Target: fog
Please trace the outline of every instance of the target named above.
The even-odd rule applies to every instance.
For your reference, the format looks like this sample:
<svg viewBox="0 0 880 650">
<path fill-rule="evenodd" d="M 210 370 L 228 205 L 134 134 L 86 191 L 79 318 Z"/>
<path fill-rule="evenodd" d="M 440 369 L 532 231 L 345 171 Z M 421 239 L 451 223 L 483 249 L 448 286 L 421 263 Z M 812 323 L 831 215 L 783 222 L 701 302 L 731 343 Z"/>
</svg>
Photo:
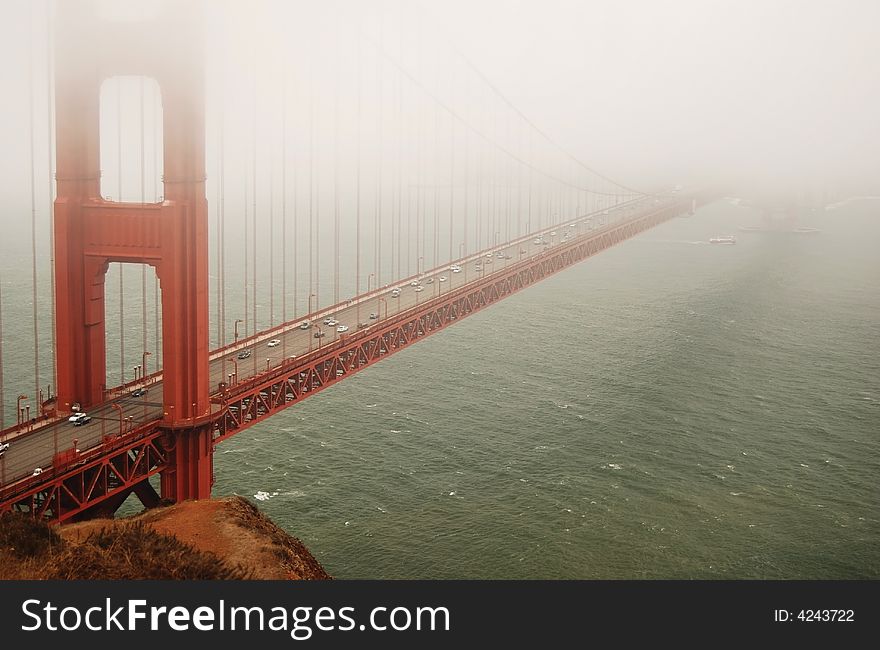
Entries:
<svg viewBox="0 0 880 650">
<path fill-rule="evenodd" d="M 289 112 L 307 118 L 310 111 L 326 118 L 316 134 L 318 149 L 330 145 L 336 127 L 345 141 L 356 137 L 351 106 L 356 100 L 358 74 L 361 78 L 362 156 L 373 156 L 377 144 L 368 138 L 363 123 L 376 124 L 374 112 L 385 107 L 384 136 L 405 126 L 391 110 L 395 86 L 402 82 L 405 91 L 418 95 L 417 83 L 497 141 L 528 140 L 533 161 L 554 174 L 569 173 L 566 160 L 520 118 L 519 112 L 579 161 L 628 186 L 648 191 L 675 183 L 796 188 L 820 185 L 833 191 L 872 191 L 880 172 L 880 53 L 876 38 L 880 6 L 870 0 L 794 2 L 676 0 L 660 3 L 641 0 L 606 2 L 548 0 L 410 2 L 338 0 L 334 2 L 205 2 L 209 122 L 222 109 L 228 158 L 245 157 L 240 147 L 278 137 L 281 90 L 287 91 Z M 29 185 L 29 113 L 34 114 L 37 178 L 47 178 L 47 3 L 2 0 L 2 45 L 2 199 L 8 208 L 30 201 L 20 190 Z M 133 19 L 161 11 L 162 2 L 95 2 L 103 17 Z M 435 101 L 424 95 L 409 108 L 432 112 Z M 400 65 L 416 80 L 401 80 Z M 339 154 L 349 164 L 354 156 L 347 149 Z M 253 137 L 254 116 L 263 128 Z M 112 165 L 102 165 L 107 185 Z M 411 132 L 405 144 L 417 146 Z"/>
<path fill-rule="evenodd" d="M 157 54 L 187 26 L 173 20 L 151 23 L 167 6 L 204 12 L 206 151 L 212 283 L 213 344 L 229 339 L 235 317 L 250 314 L 245 331 L 306 311 L 310 294 L 322 305 L 518 235 L 634 196 L 673 187 L 707 188 L 773 205 L 830 203 L 853 194 L 880 194 L 880 47 L 877 40 L 880 4 L 871 0 L 822 1 L 694 0 L 592 2 L 577 0 L 385 0 L 169 2 L 69 0 L 109 21 L 141 20 L 155 35 Z M 54 167 L 54 32 L 65 28 L 57 6 L 45 1 L 0 0 L 0 137 L 1 273 L 4 278 L 5 318 L 28 318 L 31 290 L 45 303 L 51 295 L 49 249 Z M 101 195 L 112 200 L 155 202 L 162 199 L 162 99 L 156 81 L 122 70 L 101 88 Z M 238 278 L 247 269 L 252 301 L 226 310 L 226 278 Z M 275 303 L 282 255 L 290 273 L 286 313 Z M 133 305 L 141 304 L 140 271 L 129 279 Z M 36 253 L 37 282 L 31 279 L 31 245 Z M 41 322 L 39 338 L 49 341 L 49 325 Z"/>
</svg>

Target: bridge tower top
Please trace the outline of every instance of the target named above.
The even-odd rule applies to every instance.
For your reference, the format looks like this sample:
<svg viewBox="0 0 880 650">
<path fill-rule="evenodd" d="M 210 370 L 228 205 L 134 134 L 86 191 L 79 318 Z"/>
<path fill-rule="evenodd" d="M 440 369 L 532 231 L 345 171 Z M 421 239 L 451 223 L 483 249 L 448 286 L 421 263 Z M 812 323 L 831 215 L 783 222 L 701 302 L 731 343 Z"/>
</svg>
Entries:
<svg viewBox="0 0 880 650">
<path fill-rule="evenodd" d="M 77 402 L 85 406 L 104 401 L 106 386 L 104 279 L 110 261 L 154 265 L 161 285 L 165 423 L 169 425 L 183 424 L 208 416 L 208 274 L 207 207 L 205 190 L 204 59 L 203 18 L 200 3 L 159 3 L 159 11 L 146 20 L 113 21 L 99 15 L 99 5 L 92 0 L 67 0 L 58 4 L 56 40 L 56 88 L 57 196 L 55 204 L 55 255 L 58 368 L 58 409 L 64 412 Z M 125 203 L 104 200 L 100 193 L 100 88 L 104 80 L 117 75 L 134 75 L 154 78 L 161 91 L 164 152 L 164 201 L 157 204 Z"/>
</svg>

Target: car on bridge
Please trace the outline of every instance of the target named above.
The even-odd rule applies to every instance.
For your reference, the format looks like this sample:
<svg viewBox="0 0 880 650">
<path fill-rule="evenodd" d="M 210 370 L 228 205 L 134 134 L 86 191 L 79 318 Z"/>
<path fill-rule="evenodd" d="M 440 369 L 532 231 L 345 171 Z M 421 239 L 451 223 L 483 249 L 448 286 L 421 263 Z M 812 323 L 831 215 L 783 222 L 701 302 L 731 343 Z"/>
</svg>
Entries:
<svg viewBox="0 0 880 650">
<path fill-rule="evenodd" d="M 433 284 L 434 282 L 434 278 L 432 277 L 430 277 L 425 280 L 426 284 Z"/>
<path fill-rule="evenodd" d="M 424 287 L 422 286 L 418 286 L 413 290 L 416 292 L 420 292 L 424 291 Z"/>
<path fill-rule="evenodd" d="M 439 281 L 440 283 L 445 282 L 447 281 L 447 277 L 445 276 L 440 276 Z"/>
<path fill-rule="evenodd" d="M 392 297 L 399 297 L 401 293 L 401 290 L 398 288 L 394 288 L 391 293 Z"/>
<path fill-rule="evenodd" d="M 321 338 L 325 336 L 325 334 L 323 331 L 319 330 L 314 333 L 314 338 Z"/>
<path fill-rule="evenodd" d="M 281 344 L 281 340 L 279 339 L 273 339 L 268 342 L 268 347 L 275 347 Z"/>
<path fill-rule="evenodd" d="M 414 280 L 410 282 L 410 286 L 414 287 L 418 287 L 420 285 L 420 281 L 418 280 Z"/>
<path fill-rule="evenodd" d="M 5 443 L 0 443 L 0 457 L 1 459 L 5 452 L 9 449 L 10 445 L 8 442 L 3 442 Z"/>
<path fill-rule="evenodd" d="M 87 413 L 81 411 L 69 417 L 68 421 L 74 424 L 74 426 L 80 426 L 88 422 L 92 419 Z"/>
<path fill-rule="evenodd" d="M 245 349 L 238 353 L 237 358 L 240 359 L 245 359 L 250 357 L 251 355 L 251 350 L 249 349 Z"/>
<path fill-rule="evenodd" d="M 310 327 L 310 323 L 307 321 L 305 321 L 299 325 L 299 329 L 304 330 L 308 330 Z"/>
<path fill-rule="evenodd" d="M 330 325 L 333 318 L 332 316 L 328 316 L 323 319 L 323 324 L 328 325 Z"/>
<path fill-rule="evenodd" d="M 371 320 L 375 320 L 379 318 L 379 317 L 377 313 L 370 313 L 369 319 L 370 318 Z"/>
<path fill-rule="evenodd" d="M 130 396 L 135 398 L 140 397 L 146 395 L 148 391 L 145 387 L 141 387 L 134 390 L 130 393 Z"/>
<path fill-rule="evenodd" d="M 346 325 L 339 325 L 336 331 L 339 333 L 343 333 L 348 331 L 349 327 Z"/>
</svg>

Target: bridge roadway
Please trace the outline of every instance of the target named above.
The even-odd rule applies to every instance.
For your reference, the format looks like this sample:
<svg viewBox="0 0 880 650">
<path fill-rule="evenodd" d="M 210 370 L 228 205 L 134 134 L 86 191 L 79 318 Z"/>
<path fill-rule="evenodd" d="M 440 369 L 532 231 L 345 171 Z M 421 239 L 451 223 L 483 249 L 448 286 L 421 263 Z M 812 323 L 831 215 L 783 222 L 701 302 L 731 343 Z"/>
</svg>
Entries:
<svg viewBox="0 0 880 650">
<path fill-rule="evenodd" d="M 233 384 L 253 376 L 274 366 L 291 356 L 301 356 L 339 340 L 338 327 L 325 325 L 322 321 L 329 315 L 349 327 L 348 334 L 356 332 L 359 323 L 375 323 L 426 302 L 452 289 L 460 287 L 535 255 L 563 241 L 594 236 L 611 226 L 641 213 L 648 208 L 659 208 L 672 202 L 678 197 L 667 195 L 660 198 L 641 199 L 540 231 L 394 283 L 363 295 L 347 304 L 326 308 L 220 349 L 210 354 L 210 384 L 212 393 L 216 393 L 220 382 L 228 381 L 230 373 L 237 373 Z M 31 476 L 36 468 L 51 470 L 54 454 L 75 447 L 83 453 L 101 444 L 105 435 L 115 435 L 138 425 L 163 418 L 161 375 L 154 382 L 146 385 L 148 392 L 142 397 L 123 396 L 92 407 L 87 412 L 93 419 L 84 425 L 76 426 L 61 418 L 29 431 L 22 431 L 6 439 L 11 446 L 0 459 L 0 487 Z M 244 348 L 251 351 L 250 357 L 241 360 L 236 357 Z M 424 290 L 418 291 L 410 283 L 418 279 Z M 282 343 L 268 348 L 268 340 L 279 339 Z M 455 273 L 451 271 L 452 264 L 459 264 L 462 271 Z M 400 288 L 399 297 L 392 297 L 391 293 L 394 287 Z M 309 329 L 303 330 L 299 326 L 304 320 L 310 323 Z M 313 337 L 319 329 L 326 335 L 320 338 Z"/>
</svg>

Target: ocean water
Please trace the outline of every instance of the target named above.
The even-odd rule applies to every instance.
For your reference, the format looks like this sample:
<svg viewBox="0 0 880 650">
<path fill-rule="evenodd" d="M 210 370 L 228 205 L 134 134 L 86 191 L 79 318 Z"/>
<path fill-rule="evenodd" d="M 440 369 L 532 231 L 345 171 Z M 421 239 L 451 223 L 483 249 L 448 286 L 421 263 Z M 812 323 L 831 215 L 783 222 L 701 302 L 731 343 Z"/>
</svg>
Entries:
<svg viewBox="0 0 880 650">
<path fill-rule="evenodd" d="M 811 234 L 738 232 L 738 226 L 757 224 L 757 213 L 722 200 L 700 209 L 695 217 L 677 218 L 505 300 L 220 444 L 215 455 L 215 495 L 241 494 L 253 500 L 280 525 L 303 541 L 331 574 L 340 578 L 763 578 L 880 578 L 880 293 L 880 200 L 863 200 L 804 214 L 802 224 L 821 229 Z M 8 422 L 20 384 L 32 386 L 33 350 L 20 342 L 32 339 L 29 261 L 9 249 L 4 268 L 4 363 Z M 108 329 L 108 368 L 119 375 L 118 318 Z M 141 344 L 128 342 L 122 370 L 140 362 Z M 124 324 L 139 341 L 140 299 L 130 298 L 136 312 Z M 49 333 L 42 331 L 42 382 L 49 376 Z M 737 245 L 710 245 L 709 237 L 736 233 Z M 49 293 L 42 287 L 38 296 L 40 313 L 48 312 Z M 130 285 L 140 287 L 140 271 L 130 268 Z M 107 323 L 112 323 L 113 294 L 109 293 Z"/>
<path fill-rule="evenodd" d="M 219 445 L 215 459 L 216 495 L 240 494 L 256 500 L 268 515 L 306 544 L 332 575 L 342 578 L 761 578 L 880 578 L 880 308 L 880 201 L 864 200 L 805 214 L 802 223 L 822 230 L 811 234 L 737 232 L 737 226 L 757 223 L 756 214 L 723 200 L 701 209 L 694 218 L 678 218 L 514 296 Z M 709 237 L 734 232 L 737 245 L 709 245 Z"/>
</svg>

